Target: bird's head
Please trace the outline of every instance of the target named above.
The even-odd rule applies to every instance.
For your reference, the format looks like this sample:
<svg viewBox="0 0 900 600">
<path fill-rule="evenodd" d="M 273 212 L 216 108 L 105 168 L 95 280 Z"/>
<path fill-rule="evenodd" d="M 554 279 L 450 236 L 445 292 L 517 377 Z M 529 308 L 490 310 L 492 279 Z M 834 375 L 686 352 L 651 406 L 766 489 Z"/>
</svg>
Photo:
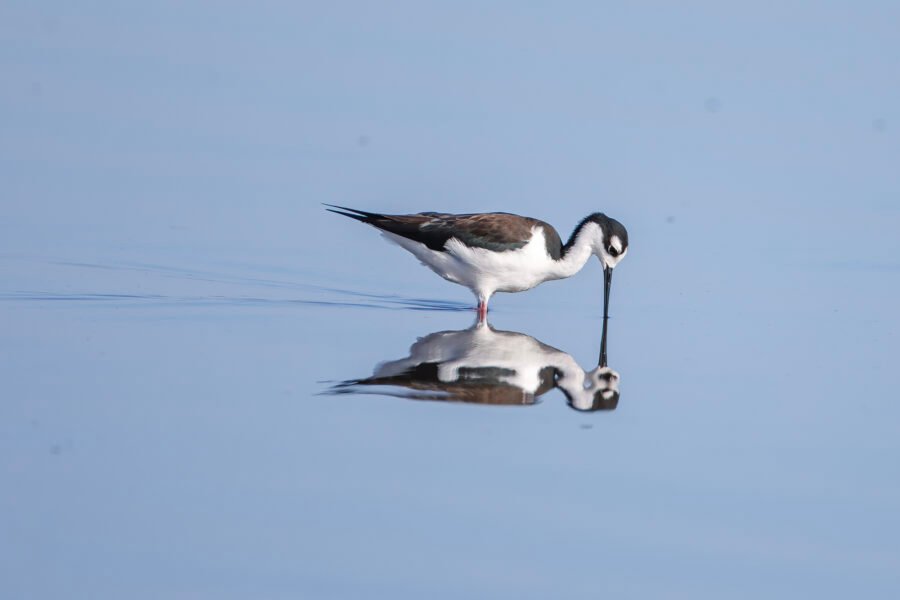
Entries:
<svg viewBox="0 0 900 600">
<path fill-rule="evenodd" d="M 609 217 L 602 213 L 595 213 L 585 218 L 584 227 L 590 227 L 592 235 L 592 251 L 600 260 L 605 270 L 611 270 L 615 268 L 628 251 L 628 233 L 624 226 L 616 220 Z"/>
<path fill-rule="evenodd" d="M 592 412 L 602 410 L 615 410 L 619 401 L 619 384 L 620 378 L 618 373 L 607 367 L 599 367 L 587 373 L 584 392 L 570 397 L 567 393 L 568 404 L 571 408 L 583 412 Z"/>
<path fill-rule="evenodd" d="M 613 270 L 624 257 L 628 249 L 628 233 L 624 226 L 616 220 L 609 217 L 602 213 L 595 213 L 585 218 L 579 226 L 579 231 L 586 231 L 590 238 L 592 252 L 599 258 L 604 269 L 604 319 L 608 318 L 609 295 Z"/>
</svg>

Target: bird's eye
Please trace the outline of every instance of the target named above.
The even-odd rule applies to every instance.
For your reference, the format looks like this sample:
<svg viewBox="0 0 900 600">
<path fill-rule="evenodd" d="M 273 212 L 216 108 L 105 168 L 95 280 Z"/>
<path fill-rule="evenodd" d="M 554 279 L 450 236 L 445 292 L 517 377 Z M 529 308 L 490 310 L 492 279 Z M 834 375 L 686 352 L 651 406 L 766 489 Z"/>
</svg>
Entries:
<svg viewBox="0 0 900 600">
<path fill-rule="evenodd" d="M 613 257 L 617 257 L 619 254 L 618 250 L 613 246 L 611 244 L 607 249 L 608 253 Z"/>
</svg>

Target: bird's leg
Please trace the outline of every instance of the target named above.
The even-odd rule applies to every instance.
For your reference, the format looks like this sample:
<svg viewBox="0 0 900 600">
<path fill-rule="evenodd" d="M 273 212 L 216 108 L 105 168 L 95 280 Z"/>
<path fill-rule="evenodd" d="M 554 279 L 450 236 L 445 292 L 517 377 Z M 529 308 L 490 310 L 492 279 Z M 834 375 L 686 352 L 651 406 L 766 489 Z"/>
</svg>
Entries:
<svg viewBox="0 0 900 600">
<path fill-rule="evenodd" d="M 487 313 L 487 301 L 479 299 L 479 302 L 477 307 L 478 319 L 480 323 L 486 321 Z"/>
</svg>

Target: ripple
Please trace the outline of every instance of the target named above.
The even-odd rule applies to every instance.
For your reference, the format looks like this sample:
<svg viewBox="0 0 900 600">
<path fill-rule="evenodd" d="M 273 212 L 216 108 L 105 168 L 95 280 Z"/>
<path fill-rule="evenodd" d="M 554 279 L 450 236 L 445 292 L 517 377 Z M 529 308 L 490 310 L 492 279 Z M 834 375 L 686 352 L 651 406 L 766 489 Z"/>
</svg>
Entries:
<svg viewBox="0 0 900 600">
<path fill-rule="evenodd" d="M 345 294 L 357 296 L 359 301 L 297 298 L 272 298 L 248 296 L 229 296 L 213 295 L 207 296 L 106 293 L 95 292 L 63 293 L 48 291 L 19 290 L 10 292 L 0 292 L 0 302 L 37 303 L 82 305 L 87 304 L 104 305 L 115 304 L 120 307 L 135 306 L 154 306 L 171 307 L 182 306 L 267 307 L 322 306 L 342 308 L 364 308 L 389 310 L 436 311 L 449 311 L 454 312 L 471 311 L 472 307 L 464 303 L 437 299 L 407 298 L 396 296 L 380 296 L 376 294 L 344 291 Z"/>
</svg>

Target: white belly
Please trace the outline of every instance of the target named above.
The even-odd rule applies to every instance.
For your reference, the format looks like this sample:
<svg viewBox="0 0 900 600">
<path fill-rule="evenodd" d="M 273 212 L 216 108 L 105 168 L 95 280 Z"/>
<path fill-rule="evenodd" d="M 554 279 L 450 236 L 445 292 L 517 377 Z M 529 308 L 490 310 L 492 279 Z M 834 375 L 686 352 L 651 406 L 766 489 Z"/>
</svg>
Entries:
<svg viewBox="0 0 900 600">
<path fill-rule="evenodd" d="M 454 238 L 448 240 L 444 251 L 434 251 L 419 243 L 387 232 L 383 232 L 386 238 L 411 252 L 426 266 L 447 280 L 469 287 L 479 297 L 487 299 L 496 291 L 515 292 L 527 290 L 548 279 L 552 260 L 547 252 L 542 228 L 536 227 L 531 240 L 521 249 L 497 252 L 481 248 L 471 248 Z"/>
</svg>

